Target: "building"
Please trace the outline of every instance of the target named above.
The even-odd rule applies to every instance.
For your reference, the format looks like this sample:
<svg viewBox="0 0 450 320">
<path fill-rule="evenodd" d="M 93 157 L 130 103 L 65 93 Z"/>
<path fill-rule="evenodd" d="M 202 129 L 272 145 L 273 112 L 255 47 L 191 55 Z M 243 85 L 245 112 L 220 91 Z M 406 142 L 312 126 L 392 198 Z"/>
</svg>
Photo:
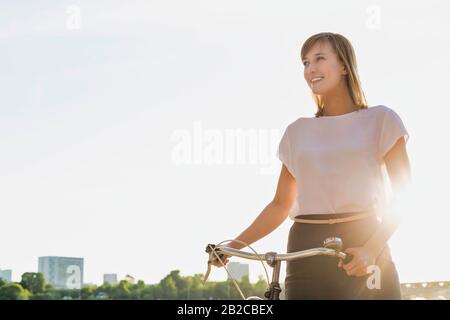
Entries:
<svg viewBox="0 0 450 320">
<path fill-rule="evenodd" d="M 104 274 L 103 278 L 103 282 L 104 284 L 108 283 L 112 285 L 116 285 L 118 283 L 117 278 L 117 274 Z"/>
<path fill-rule="evenodd" d="M 46 256 L 44 257 L 39 257 L 38 272 L 41 272 L 44 276 L 47 282 L 56 288 L 61 289 L 79 289 L 83 286 L 84 264 L 84 258 L 68 257 Z"/>
<path fill-rule="evenodd" d="M 432 281 L 430 282 L 401 283 L 401 287 L 402 295 L 403 300 L 430 300 L 450 300 L 450 281 Z"/>
<path fill-rule="evenodd" d="M 9 270 L 0 270 L 0 279 L 4 280 L 6 282 L 11 282 L 12 280 L 12 270 L 8 269 Z"/>
<path fill-rule="evenodd" d="M 242 277 L 247 276 L 249 277 L 249 265 L 247 264 L 236 262 L 230 262 L 227 267 L 233 279 L 238 280 L 242 280 Z"/>
</svg>

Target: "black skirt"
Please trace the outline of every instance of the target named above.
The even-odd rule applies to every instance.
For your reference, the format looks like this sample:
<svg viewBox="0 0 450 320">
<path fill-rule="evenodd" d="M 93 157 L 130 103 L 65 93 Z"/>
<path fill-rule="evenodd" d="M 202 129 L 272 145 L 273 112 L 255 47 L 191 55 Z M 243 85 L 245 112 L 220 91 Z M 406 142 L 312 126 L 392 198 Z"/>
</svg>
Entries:
<svg viewBox="0 0 450 320">
<path fill-rule="evenodd" d="M 286 263 L 285 296 L 287 300 L 337 300 L 346 299 L 351 300 L 362 299 L 366 300 L 371 299 L 401 300 L 401 293 L 399 279 L 395 264 L 392 259 L 388 245 L 387 244 L 375 263 L 380 269 L 379 286 L 367 285 L 373 280 L 374 274 L 369 274 L 362 277 L 348 276 L 343 268 L 338 268 L 338 259 L 330 256 L 315 256 Z M 361 247 L 371 237 L 380 223 L 375 215 L 355 221 L 334 224 L 310 224 L 294 222 L 289 233 L 287 253 L 323 246 L 323 241 L 329 237 L 338 237 L 342 239 L 344 245 L 343 250 L 350 247 Z M 352 214 L 332 214 L 320 215 L 320 219 L 341 218 Z M 317 219 L 318 215 L 303 215 L 302 218 L 309 219 L 313 218 Z"/>
</svg>

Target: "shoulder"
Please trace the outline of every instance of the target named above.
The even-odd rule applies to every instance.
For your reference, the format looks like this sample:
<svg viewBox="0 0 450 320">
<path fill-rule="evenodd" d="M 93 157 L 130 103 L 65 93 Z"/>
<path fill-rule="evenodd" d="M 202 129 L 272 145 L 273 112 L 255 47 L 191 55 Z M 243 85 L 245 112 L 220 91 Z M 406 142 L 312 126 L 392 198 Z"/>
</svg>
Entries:
<svg viewBox="0 0 450 320">
<path fill-rule="evenodd" d="M 301 117 L 293 121 L 289 122 L 285 128 L 285 132 L 291 131 L 295 128 L 298 128 L 303 120 L 301 120 L 305 118 Z"/>
<path fill-rule="evenodd" d="M 397 115 L 396 111 L 392 108 L 385 105 L 377 105 L 369 108 L 374 110 L 374 112 L 377 112 L 385 116 L 388 115 Z"/>
<path fill-rule="evenodd" d="M 394 125 L 394 126 L 398 125 L 402 126 L 403 124 L 403 120 L 401 116 L 397 111 L 392 108 L 382 105 L 383 106 L 379 106 L 382 115 L 378 118 L 382 119 L 379 121 L 381 122 L 383 126 L 390 126 Z"/>
<path fill-rule="evenodd" d="M 370 106 L 366 108 L 365 109 L 369 112 L 373 113 L 374 114 L 384 114 L 391 111 L 392 109 L 385 105 L 373 105 L 375 106 Z"/>
<path fill-rule="evenodd" d="M 373 117 L 377 119 L 376 121 L 382 125 L 383 125 L 387 122 L 397 122 L 402 121 L 401 118 L 397 112 L 392 108 L 388 106 L 384 105 L 375 105 L 377 106 L 370 107 L 367 109 L 372 109 L 372 113 Z"/>
</svg>

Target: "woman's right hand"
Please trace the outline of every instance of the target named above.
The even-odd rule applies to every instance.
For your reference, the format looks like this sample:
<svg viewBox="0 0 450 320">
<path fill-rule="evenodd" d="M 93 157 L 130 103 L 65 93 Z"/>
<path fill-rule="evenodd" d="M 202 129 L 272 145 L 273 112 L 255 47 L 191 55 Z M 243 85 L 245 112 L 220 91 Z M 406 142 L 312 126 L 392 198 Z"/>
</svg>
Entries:
<svg viewBox="0 0 450 320">
<path fill-rule="evenodd" d="M 211 265 L 221 268 L 219 267 L 223 267 L 222 263 L 216 258 L 216 260 L 215 258 L 211 264 L 213 264 Z M 229 256 L 225 255 L 224 254 L 221 258 L 222 261 L 225 266 L 229 261 Z"/>
<path fill-rule="evenodd" d="M 223 267 L 222 263 L 217 259 L 216 255 L 213 255 L 214 259 L 215 258 L 211 264 L 214 266 L 219 267 L 217 268 Z M 222 261 L 224 265 L 228 265 L 227 264 L 229 261 L 230 256 L 223 254 L 221 258 L 221 262 Z M 226 244 L 225 247 L 229 247 L 231 248 L 233 247 L 228 244 Z"/>
</svg>

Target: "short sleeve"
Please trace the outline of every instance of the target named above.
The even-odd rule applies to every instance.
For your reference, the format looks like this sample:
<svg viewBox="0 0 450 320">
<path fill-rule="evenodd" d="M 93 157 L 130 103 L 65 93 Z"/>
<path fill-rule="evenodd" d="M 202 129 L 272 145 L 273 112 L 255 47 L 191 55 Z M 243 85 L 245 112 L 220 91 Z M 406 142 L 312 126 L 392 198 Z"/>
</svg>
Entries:
<svg viewBox="0 0 450 320">
<path fill-rule="evenodd" d="M 383 120 L 381 129 L 379 150 L 381 160 L 395 144 L 399 138 L 405 137 L 405 144 L 409 138 L 409 134 L 404 125 L 401 119 L 397 113 L 391 109 L 387 109 Z"/>
<path fill-rule="evenodd" d="M 288 129 L 287 127 L 281 139 L 277 152 L 277 156 L 280 160 L 286 167 L 293 177 L 295 177 L 291 159 L 292 159 L 291 148 L 291 143 L 289 138 Z"/>
</svg>

